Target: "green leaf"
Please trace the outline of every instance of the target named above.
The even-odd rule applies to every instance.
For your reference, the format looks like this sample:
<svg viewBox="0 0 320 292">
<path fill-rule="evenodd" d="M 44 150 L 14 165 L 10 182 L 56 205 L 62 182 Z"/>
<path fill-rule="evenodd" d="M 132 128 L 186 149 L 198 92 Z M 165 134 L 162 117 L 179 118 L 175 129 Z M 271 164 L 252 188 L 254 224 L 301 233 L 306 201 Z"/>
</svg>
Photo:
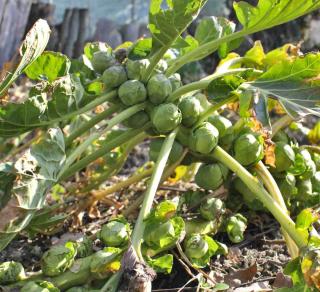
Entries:
<svg viewBox="0 0 320 292">
<path fill-rule="evenodd" d="M 221 17 L 217 17 L 211 16 L 212 17 L 203 18 L 199 23 L 196 29 L 195 35 L 195 39 L 198 41 L 199 45 L 202 45 L 209 42 L 226 36 L 234 33 L 236 27 L 235 23 L 232 22 L 225 18 Z M 223 58 L 233 49 L 239 46 L 242 39 L 234 40 L 229 43 L 224 43 L 219 46 L 218 51 L 220 57 Z"/>
<path fill-rule="evenodd" d="M 296 228 L 298 229 L 305 230 L 309 230 L 313 223 L 315 223 L 319 218 L 318 214 L 314 211 L 312 209 L 308 208 L 301 211 L 298 215 L 296 221 Z"/>
<path fill-rule="evenodd" d="M 25 72 L 29 78 L 35 80 L 44 79 L 50 82 L 54 81 L 58 78 L 67 75 L 71 66 L 71 62 L 68 57 L 60 53 L 48 51 L 46 51 L 33 62 L 25 71 Z"/>
<path fill-rule="evenodd" d="M 319 8 L 320 8 L 320 1 L 314 0 L 306 0 L 302 1 L 298 0 L 259 0 L 258 4 L 254 6 L 244 1 L 234 2 L 234 9 L 236 13 L 238 19 L 243 26 L 245 30 L 253 32 L 266 29 L 284 23 L 288 22 L 297 18 L 305 14 L 307 14 Z"/>
<path fill-rule="evenodd" d="M 0 164 L 0 210 L 5 206 L 10 199 L 11 197 L 11 190 L 13 186 L 16 176 L 12 173 L 11 172 L 12 168 L 12 164 L 6 163 L 4 164 Z"/>
<path fill-rule="evenodd" d="M 294 285 L 300 285 L 305 283 L 304 280 L 304 278 L 301 269 L 300 261 L 300 257 L 297 257 L 289 262 L 285 267 L 284 269 L 284 273 L 287 275 L 290 275 L 292 279 Z"/>
<path fill-rule="evenodd" d="M 152 39 L 150 38 L 145 38 L 139 40 L 133 44 L 129 51 L 128 58 L 132 60 L 138 60 L 147 58 L 151 51 L 152 47 Z"/>
<path fill-rule="evenodd" d="M 320 86 L 320 82 L 317 77 L 320 73 L 320 53 L 311 53 L 304 56 L 299 56 L 295 58 L 285 59 L 273 65 L 255 81 L 243 83 L 243 86 L 250 90 L 255 90 L 260 95 L 264 97 L 269 97 L 276 98 L 290 115 L 294 117 L 312 114 L 320 117 Z"/>
<path fill-rule="evenodd" d="M 168 219 L 173 216 L 176 212 L 177 208 L 177 204 L 171 201 L 163 201 L 156 206 L 155 211 L 155 217 L 158 219 Z"/>
<path fill-rule="evenodd" d="M 212 102 L 220 102 L 230 97 L 233 92 L 234 91 L 239 87 L 244 80 L 240 77 L 235 75 L 233 76 L 232 76 L 216 79 L 210 82 L 209 87 L 208 85 L 207 92 L 209 97 L 209 101 Z"/>
<path fill-rule="evenodd" d="M 256 114 L 256 117 L 267 130 L 270 131 L 272 130 L 270 116 L 269 117 L 268 104 L 268 100 L 266 97 L 262 96 L 254 103 L 253 107 Z"/>
<path fill-rule="evenodd" d="M 239 95 L 239 113 L 241 117 L 250 117 L 250 110 L 253 100 L 253 92 L 247 91 L 243 92 Z"/>
<path fill-rule="evenodd" d="M 263 65 L 263 61 L 265 60 L 266 56 L 264 52 L 264 50 L 260 41 L 256 41 L 251 49 L 247 51 L 244 57 L 247 58 L 260 65 Z"/>
<path fill-rule="evenodd" d="M 288 288 L 280 288 L 275 290 L 275 292 L 303 292 L 301 291 L 306 292 L 312 292 L 312 291 L 307 285 L 303 284 L 299 284 L 292 287 Z"/>
<path fill-rule="evenodd" d="M 87 43 L 84 48 L 84 54 L 90 61 L 92 58 L 94 53 L 99 51 L 103 51 L 107 52 L 107 51 L 111 50 L 111 48 L 107 43 L 99 42 L 89 42 L 91 43 Z"/>
<path fill-rule="evenodd" d="M 156 258 L 148 258 L 146 259 L 149 266 L 153 268 L 157 273 L 161 273 L 170 274 L 172 269 L 173 263 L 173 255 L 171 254 L 167 254 Z"/>
<path fill-rule="evenodd" d="M 38 127 L 49 125 L 57 121 L 65 119 L 72 116 L 74 112 L 79 110 L 91 100 L 84 100 L 84 91 L 78 77 L 74 75 L 68 75 L 58 79 L 50 85 L 42 84 L 31 89 L 29 98 L 21 103 L 10 103 L 6 106 L 0 109 L 0 136 L 5 137 L 10 137 L 18 135 Z"/>
<path fill-rule="evenodd" d="M 161 7 L 163 0 L 151 0 L 149 14 L 149 28 L 152 35 L 152 45 L 153 51 L 162 47 L 169 47 L 196 17 L 201 9 L 203 7 L 207 0 L 173 0 L 168 3 L 168 9 L 164 10 Z"/>
<path fill-rule="evenodd" d="M 0 97 L 4 95 L 6 91 L 9 87 L 23 71 L 26 67 L 34 62 L 41 54 L 44 50 L 49 40 L 50 32 L 50 28 L 45 20 L 39 19 L 33 26 L 26 36 L 26 37 L 22 44 L 20 48 L 20 54 L 22 57 L 19 64 L 14 71 L 7 74 L 4 79 L 0 81 Z"/>
<path fill-rule="evenodd" d="M 58 172 L 63 165 L 65 158 L 64 137 L 62 131 L 58 128 L 51 128 L 37 143 L 20 158 L 16 162 L 13 169 L 9 170 L 11 174 L 16 176 L 11 191 L 12 198 L 6 206 L 0 211 L 0 215 L 3 219 L 3 230 L 0 229 L 0 251 L 4 249 L 17 234 L 28 226 L 36 212 L 43 207 L 47 191 L 56 183 Z M 12 218 L 8 218 L 8 214 L 12 213 L 12 209 L 20 211 Z"/>
<path fill-rule="evenodd" d="M 229 34 L 203 44 L 186 54 L 181 56 L 175 60 L 167 70 L 168 74 L 171 74 L 175 72 L 184 65 L 190 62 L 196 61 L 209 55 L 216 51 L 222 44 L 231 42 L 235 40 L 240 39 L 245 36 L 292 20 L 316 10 L 320 8 L 320 0 L 308 0 L 304 1 L 296 0 L 259 0 L 258 5 L 257 6 L 253 6 L 246 2 L 242 1 L 238 2 L 234 2 L 234 8 L 238 18 L 243 26 L 242 30 Z"/>
</svg>

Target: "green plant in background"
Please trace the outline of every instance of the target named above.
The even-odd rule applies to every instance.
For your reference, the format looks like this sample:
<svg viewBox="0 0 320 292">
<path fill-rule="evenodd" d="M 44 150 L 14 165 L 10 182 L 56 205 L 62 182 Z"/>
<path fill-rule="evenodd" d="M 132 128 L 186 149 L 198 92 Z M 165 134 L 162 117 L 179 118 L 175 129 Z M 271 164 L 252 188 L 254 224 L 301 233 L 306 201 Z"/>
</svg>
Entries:
<svg viewBox="0 0 320 292">
<path fill-rule="evenodd" d="M 300 271 L 304 275 L 295 285 L 309 285 L 311 290 L 319 284 L 313 280 L 319 268 L 318 261 L 319 237 L 313 225 L 316 221 L 306 208 L 314 205 L 319 199 L 319 148 L 300 146 L 279 131 L 294 119 L 310 114 L 319 116 L 319 89 L 320 53 L 299 54 L 285 46 L 266 53 L 258 41 L 243 57 L 231 52 L 240 45 L 245 36 L 289 21 L 320 8 L 320 1 L 277 0 L 260 0 L 255 7 L 243 1 L 234 3 L 235 13 L 242 27 L 238 31 L 235 24 L 221 17 L 214 17 L 200 21 L 193 36 L 183 34 L 205 4 L 205 0 L 179 0 L 167 1 L 167 9 L 162 8 L 162 1 L 150 1 L 149 25 L 151 38 L 141 39 L 114 49 L 103 43 L 88 43 L 84 49 L 84 54 L 80 60 L 71 60 L 62 54 L 42 51 L 47 41 L 48 31 L 44 24 L 34 27 L 20 51 L 28 55 L 14 74 L 0 85 L 0 96 L 23 69 L 29 78 L 37 82 L 22 103 L 9 102 L 0 109 L 0 138 L 18 137 L 35 129 L 43 131 L 27 151 L 13 163 L 8 161 L 0 165 L 0 217 L 14 207 L 16 211 L 12 217 L 5 217 L 0 227 L 0 250 L 4 249 L 18 233 L 31 228 L 45 204 L 45 196 L 55 184 L 63 184 L 76 175 L 83 175 L 83 169 L 92 172 L 88 185 L 78 189 L 84 201 L 93 202 L 150 176 L 139 214 L 132 231 L 124 218 L 113 218 L 102 227 L 98 236 L 105 248 L 92 254 L 92 241 L 72 242 L 52 247 L 42 256 L 40 280 L 16 283 L 26 289 L 66 289 L 92 283 L 99 286 L 100 291 L 117 291 L 124 270 L 120 268 L 120 260 L 134 254 L 135 264 L 148 264 L 158 272 L 171 273 L 174 256 L 169 251 L 176 247 L 195 268 L 207 266 L 212 256 L 227 253 L 227 247 L 211 238 L 218 232 L 226 232 L 231 242 L 237 243 L 243 240 L 248 221 L 241 213 L 226 212 L 224 202 L 209 192 L 225 188 L 230 190 L 228 196 L 231 201 L 239 192 L 244 203 L 251 209 L 269 211 L 280 224 L 291 255 L 296 261 L 295 271 Z M 88 196 L 88 192 L 96 189 L 111 176 L 119 172 L 131 150 L 138 144 L 151 137 L 150 158 L 154 163 L 152 167 L 130 177 L 127 181 L 112 185 L 109 190 L 103 190 L 94 198 Z M 179 202 L 164 201 L 152 207 L 158 187 L 180 164 L 193 171 L 195 183 L 207 192 L 197 190 L 184 196 Z M 215 52 L 219 54 L 221 60 L 212 75 L 184 85 L 178 71 L 185 65 L 203 58 Z M 21 279 L 19 264 L 3 263 L 1 283 L 8 284 Z M 234 123 L 224 117 L 226 105 L 237 103 L 238 120 Z M 269 113 L 274 103 L 287 113 L 273 125 Z M 288 209 L 299 215 L 296 224 L 290 217 Z M 270 150 L 271 138 L 275 143 L 275 151 Z M 188 212 L 195 209 L 199 212 L 192 216 Z M 118 125 L 124 126 L 120 131 L 113 129 Z M 98 107 L 103 109 L 99 112 L 92 111 Z M 181 241 L 185 250 L 179 248 Z"/>
</svg>

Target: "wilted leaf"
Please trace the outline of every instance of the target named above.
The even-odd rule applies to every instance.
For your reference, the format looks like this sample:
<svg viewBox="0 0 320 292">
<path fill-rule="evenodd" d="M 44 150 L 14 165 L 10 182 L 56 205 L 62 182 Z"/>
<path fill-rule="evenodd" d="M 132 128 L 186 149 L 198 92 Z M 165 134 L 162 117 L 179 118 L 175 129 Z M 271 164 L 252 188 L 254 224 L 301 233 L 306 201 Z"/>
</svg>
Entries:
<svg viewBox="0 0 320 292">
<path fill-rule="evenodd" d="M 0 97 L 5 93 L 8 88 L 16 79 L 23 71 L 26 67 L 34 62 L 41 54 L 44 50 L 49 40 L 50 32 L 50 28 L 45 20 L 39 19 L 33 26 L 26 36 L 26 37 L 20 48 L 20 53 L 22 57 L 20 62 L 17 67 L 13 72 L 8 73 L 6 77 L 0 82 Z"/>
<path fill-rule="evenodd" d="M 233 272 L 232 271 L 229 275 L 225 276 L 224 281 L 226 283 L 232 287 L 237 287 L 234 284 L 234 280 L 240 280 L 242 284 L 243 283 L 244 283 L 252 281 L 257 272 L 257 265 L 255 262 L 253 265 L 245 269 L 240 270 Z"/>
<path fill-rule="evenodd" d="M 58 172 L 62 166 L 65 160 L 64 143 L 64 137 L 60 129 L 52 129 L 48 130 L 47 134 L 43 137 L 15 163 L 9 173 L 15 176 L 15 180 L 12 186 L 11 193 L 11 199 L 5 207 L 0 212 L 0 217 L 2 218 L 0 230 L 0 250 L 3 250 L 18 233 L 27 227 L 36 212 L 43 207 L 45 200 L 45 196 L 48 190 L 56 181 Z M 10 211 L 15 210 L 15 212 Z"/>
<path fill-rule="evenodd" d="M 31 130 L 34 128 L 49 125 L 56 121 L 62 120 L 81 108 L 91 100 L 84 100 L 84 91 L 78 77 L 74 75 L 68 75 L 58 79 L 50 86 L 48 86 L 41 84 L 35 87 L 31 90 L 29 98 L 21 103 L 8 103 L 8 105 L 0 109 L 0 136 L 5 137 L 10 137 L 18 135 Z"/>
<path fill-rule="evenodd" d="M 320 142 L 320 122 L 319 122 L 308 132 L 307 136 L 310 142 L 314 144 L 319 144 Z"/>
</svg>

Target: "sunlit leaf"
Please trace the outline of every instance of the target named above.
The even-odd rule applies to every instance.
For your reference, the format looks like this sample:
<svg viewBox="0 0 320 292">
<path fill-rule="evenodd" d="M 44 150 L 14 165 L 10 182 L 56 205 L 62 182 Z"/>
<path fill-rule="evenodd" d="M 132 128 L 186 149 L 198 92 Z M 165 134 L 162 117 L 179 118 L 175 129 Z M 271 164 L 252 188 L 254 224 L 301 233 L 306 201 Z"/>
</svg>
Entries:
<svg viewBox="0 0 320 292">
<path fill-rule="evenodd" d="M 320 81 L 318 77 L 320 73 L 320 53 L 311 53 L 304 56 L 300 56 L 292 59 L 285 59 L 281 62 L 277 63 L 272 66 L 255 81 L 245 83 L 246 89 L 256 90 L 259 95 L 266 97 L 276 98 L 290 115 L 294 117 L 300 116 L 304 116 L 308 114 L 312 114 L 320 116 Z"/>
<path fill-rule="evenodd" d="M 71 66 L 71 62 L 68 57 L 60 53 L 54 52 L 46 51 L 33 62 L 25 71 L 28 77 L 35 80 L 40 79 L 44 79 L 52 82 L 58 78 L 67 75 Z"/>
<path fill-rule="evenodd" d="M 168 9 L 162 9 L 161 5 L 163 1 L 156 0 L 152 0 L 150 4 L 149 17 L 149 28 L 152 35 L 152 44 L 153 50 L 163 47 L 166 47 L 170 46 L 195 18 L 207 0 L 172 0 L 168 6 Z"/>
</svg>

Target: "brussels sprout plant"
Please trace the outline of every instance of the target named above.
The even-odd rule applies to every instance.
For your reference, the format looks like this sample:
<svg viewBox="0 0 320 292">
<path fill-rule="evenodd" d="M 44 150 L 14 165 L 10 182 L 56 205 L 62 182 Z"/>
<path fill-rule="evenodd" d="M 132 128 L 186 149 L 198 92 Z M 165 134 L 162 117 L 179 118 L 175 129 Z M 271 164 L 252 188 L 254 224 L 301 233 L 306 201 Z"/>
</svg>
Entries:
<svg viewBox="0 0 320 292">
<path fill-rule="evenodd" d="M 105 43 L 88 43 L 81 58 L 73 60 L 60 53 L 44 52 L 51 31 L 43 21 L 36 22 L 20 50 L 22 57 L 18 67 L 0 82 L 0 96 L 3 101 L 0 112 L 0 141 L 23 141 L 27 137 L 34 137 L 23 147 L 5 154 L 0 166 L 0 252 L 18 235 L 49 229 L 56 223 L 65 220 L 41 212 L 47 208 L 46 197 L 49 192 L 57 199 L 56 188 L 65 188 L 68 195 L 75 194 L 80 209 L 108 200 L 108 196 L 139 183 L 148 182 L 142 199 L 138 198 L 131 208 L 142 205 L 131 232 L 131 218 L 116 217 L 105 223 L 94 237 L 105 248 L 93 253 L 92 239 L 53 246 L 42 255 L 39 279 L 25 276 L 20 263 L 8 262 L 0 264 L 0 283 L 5 285 L 14 283 L 26 290 L 53 291 L 94 284 L 99 285 L 99 291 L 116 292 L 124 274 L 136 271 L 133 265 L 120 269 L 121 259 L 128 260 L 133 254 L 138 264 L 150 266 L 158 272 L 171 273 L 174 256 L 169 252 L 176 247 L 196 269 L 209 265 L 211 257 L 227 253 L 226 246 L 212 238 L 216 233 L 225 232 L 229 238 L 228 244 L 243 241 L 249 221 L 241 214 L 228 208 L 228 203 L 240 198 L 239 207 L 245 204 L 247 209 L 268 211 L 279 223 L 291 257 L 300 259 L 300 271 L 306 261 L 303 250 L 320 246 L 315 221 L 307 211 L 319 202 L 319 145 L 300 145 L 285 132 L 288 125 L 308 115 L 320 116 L 319 97 L 320 54 L 316 52 L 303 54 L 297 46 L 287 45 L 266 53 L 260 42 L 255 42 L 251 48 L 241 56 L 234 51 L 248 35 L 291 21 L 320 8 L 320 0 L 261 0 L 254 6 L 244 1 L 236 1 L 233 6 L 238 25 L 221 17 L 211 17 L 212 26 L 203 20 L 194 21 L 205 5 L 207 0 L 176 0 L 166 1 L 151 0 L 149 16 L 150 37 L 128 42 L 114 49 Z M 149 150 L 150 162 L 123 181 L 106 184 L 109 178 L 121 171 L 128 156 L 136 146 L 145 141 Z M 160 182 L 177 180 L 193 184 L 194 192 L 174 201 L 162 201 L 152 209 Z M 215 53 L 220 60 L 208 76 L 193 82 L 186 82 L 184 70 L 188 64 L 199 61 Z M 17 103 L 7 98 L 7 89 L 22 72 L 34 82 L 27 97 Z M 319 270 L 318 257 L 312 256 L 307 270 Z M 291 215 L 300 213 L 308 219 L 294 222 Z M 192 22 L 196 25 L 194 36 L 187 29 Z M 314 281 L 305 281 L 312 290 L 315 286 Z M 224 197 L 216 197 L 222 189 Z M 115 214 L 124 211 L 119 207 Z"/>
</svg>

